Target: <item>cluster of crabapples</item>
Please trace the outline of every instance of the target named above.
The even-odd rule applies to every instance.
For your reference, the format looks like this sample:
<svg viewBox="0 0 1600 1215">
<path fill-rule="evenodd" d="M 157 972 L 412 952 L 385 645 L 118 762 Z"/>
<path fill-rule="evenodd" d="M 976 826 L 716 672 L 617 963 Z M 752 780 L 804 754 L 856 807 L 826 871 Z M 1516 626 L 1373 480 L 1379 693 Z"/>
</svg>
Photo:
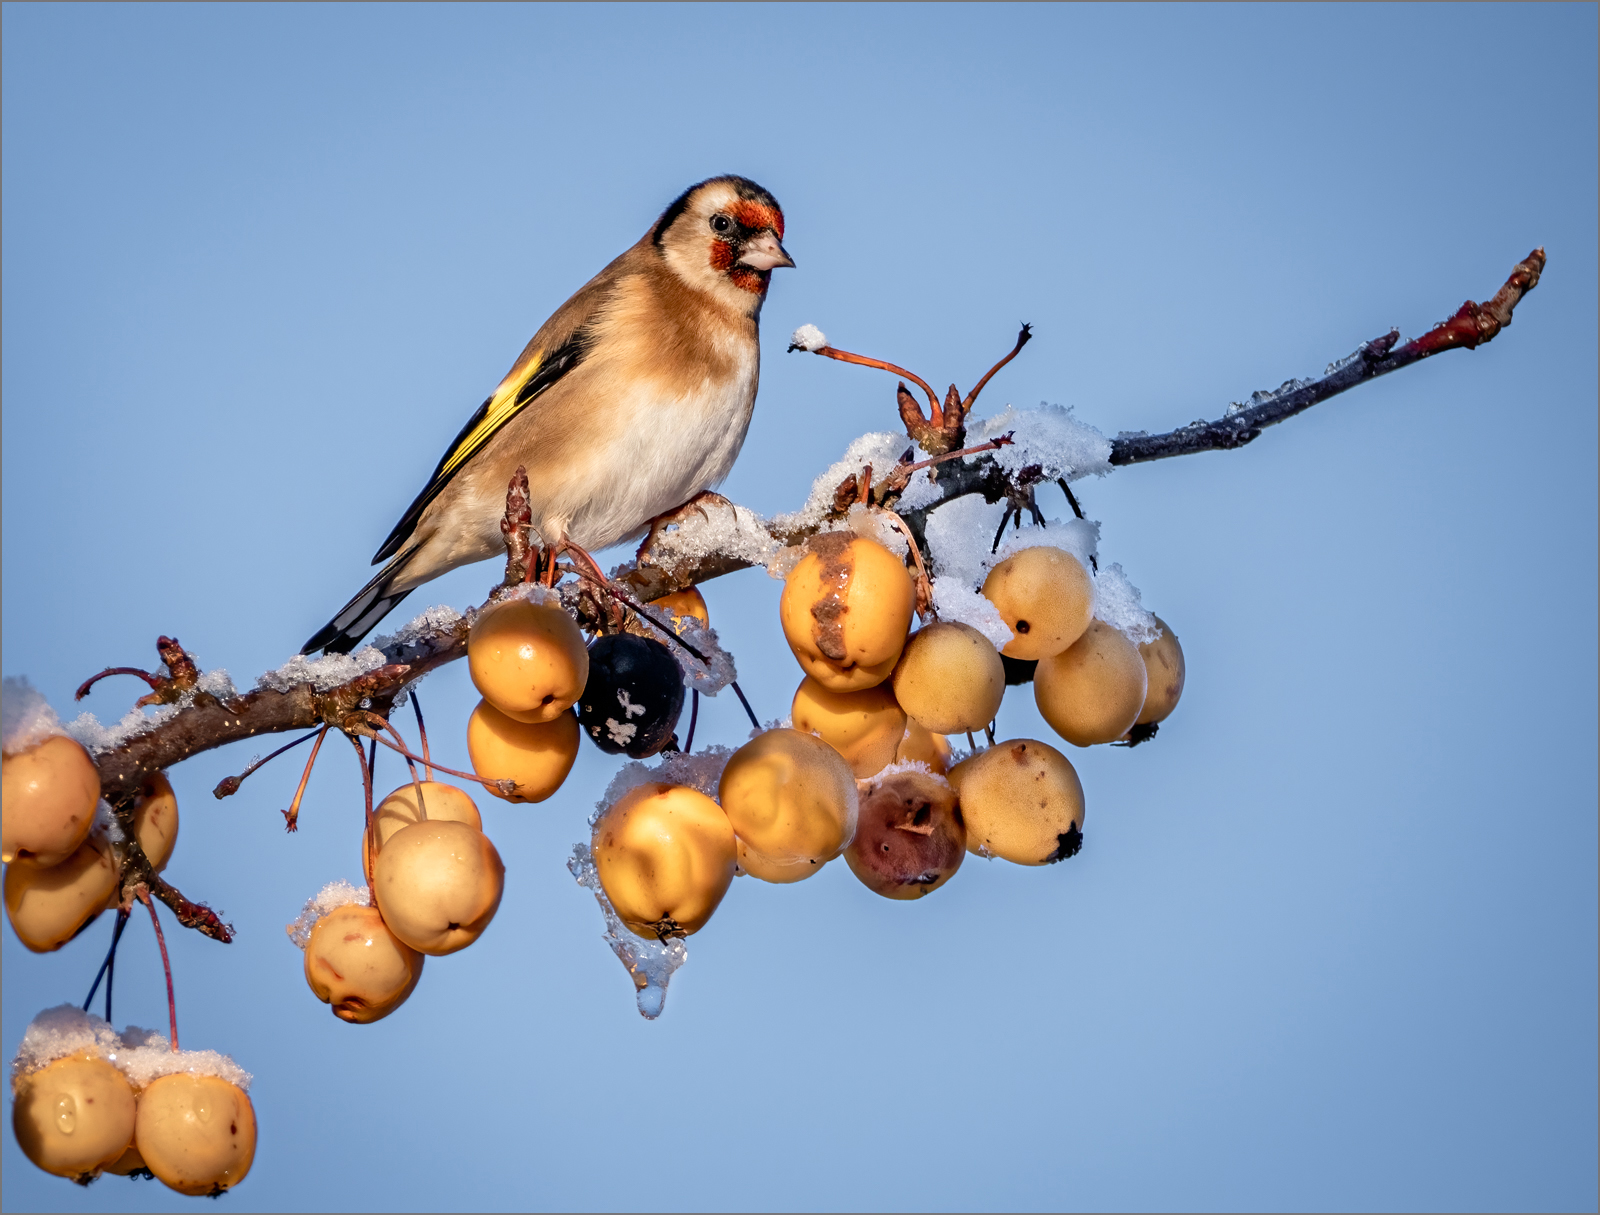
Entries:
<svg viewBox="0 0 1600 1215">
<path fill-rule="evenodd" d="M 582 733 L 608 752 L 643 756 L 657 753 L 670 742 L 685 695 L 679 668 L 660 641 L 628 633 L 598 636 L 588 644 L 575 622 L 552 597 L 542 602 L 519 593 L 490 604 L 475 617 L 469 636 L 468 669 L 482 698 L 469 718 L 466 742 L 473 767 L 489 792 L 513 803 L 546 801 L 561 787 L 574 763 Z M 405 784 L 379 802 L 363 838 L 363 866 L 371 893 L 371 905 L 345 904 L 317 918 L 306 941 L 304 967 L 310 989 L 344 1021 L 374 1022 L 398 1008 L 417 986 L 425 957 L 451 954 L 475 942 L 491 922 L 503 895 L 504 865 L 486 834 L 475 801 L 459 787 L 428 779 Z"/>
<path fill-rule="evenodd" d="M 840 531 L 814 537 L 786 580 L 779 607 L 783 633 L 805 675 L 790 707 L 792 726 L 767 730 L 729 756 L 714 798 L 684 785 L 646 783 L 630 790 L 596 819 L 591 850 L 600 883 L 621 921 L 641 938 L 688 936 L 706 924 L 738 872 L 778 884 L 806 879 L 839 855 L 867 888 L 893 899 L 918 899 L 949 881 L 968 851 L 1025 865 L 1051 864 L 1078 852 L 1085 810 L 1082 786 L 1070 760 L 1053 746 L 1030 738 L 1000 742 L 953 765 L 949 735 L 989 728 L 1009 682 L 1032 682 L 1042 716 L 1060 736 L 1078 747 L 1118 741 L 1172 713 L 1183 688 L 1183 656 L 1169 628 L 1142 647 L 1092 616 L 1093 581 L 1074 555 L 1054 547 L 1025 548 L 994 567 L 982 589 L 1014 635 L 1003 652 L 967 623 L 932 620 L 911 632 L 916 589 L 904 561 L 872 540 Z"/>
<path fill-rule="evenodd" d="M 179 1071 L 147 1077 L 127 1072 L 101 1053 L 79 1050 L 14 1075 L 13 1125 L 18 1143 L 32 1163 L 50 1173 L 85 1182 L 105 1171 L 124 1175 L 144 1170 L 185 1195 L 218 1193 L 238 1183 L 249 1170 L 255 1147 L 255 1119 L 249 1097 L 240 1087 L 217 1075 Z M 84 747 L 68 736 L 54 734 L 1 758 L 0 858 L 5 862 L 4 902 L 13 931 L 34 952 L 57 951 L 104 911 L 121 905 L 122 841 L 95 826 L 101 790 L 98 770 Z M 178 835 L 178 806 L 167 778 L 157 772 L 146 779 L 133 805 L 134 836 L 155 870 L 165 868 Z"/>
</svg>

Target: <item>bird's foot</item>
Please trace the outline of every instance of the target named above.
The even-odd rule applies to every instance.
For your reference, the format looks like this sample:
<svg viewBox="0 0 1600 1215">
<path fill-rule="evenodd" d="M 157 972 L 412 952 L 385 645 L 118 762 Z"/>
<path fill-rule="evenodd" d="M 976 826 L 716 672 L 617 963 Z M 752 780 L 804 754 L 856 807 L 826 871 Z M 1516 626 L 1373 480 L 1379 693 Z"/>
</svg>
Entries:
<svg viewBox="0 0 1600 1215">
<path fill-rule="evenodd" d="M 635 565 L 644 564 L 646 555 L 661 531 L 674 524 L 680 523 L 692 512 L 697 512 L 709 522 L 706 506 L 734 508 L 734 504 L 724 496 L 709 490 L 700 493 L 682 505 L 651 520 L 647 534 L 636 552 Z"/>
</svg>

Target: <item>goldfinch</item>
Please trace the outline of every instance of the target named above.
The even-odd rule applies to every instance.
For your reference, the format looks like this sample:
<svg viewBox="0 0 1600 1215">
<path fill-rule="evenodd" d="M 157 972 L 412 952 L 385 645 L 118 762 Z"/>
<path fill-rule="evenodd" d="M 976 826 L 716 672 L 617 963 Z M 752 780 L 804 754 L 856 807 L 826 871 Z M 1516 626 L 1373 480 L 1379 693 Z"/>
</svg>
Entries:
<svg viewBox="0 0 1600 1215">
<path fill-rule="evenodd" d="M 454 568 L 505 552 L 500 527 L 508 484 L 518 465 L 526 466 L 536 539 L 552 549 L 570 544 L 591 552 L 643 534 L 648 524 L 724 480 L 747 434 L 759 379 L 758 323 L 772 269 L 795 265 L 782 245 L 783 213 L 771 193 L 741 176 L 721 176 L 693 185 L 672 203 L 645 235 L 563 304 L 539 329 L 502 381 L 462 428 L 427 483 L 377 552 L 380 571 L 302 650 L 346 653 L 412 590 Z"/>
</svg>

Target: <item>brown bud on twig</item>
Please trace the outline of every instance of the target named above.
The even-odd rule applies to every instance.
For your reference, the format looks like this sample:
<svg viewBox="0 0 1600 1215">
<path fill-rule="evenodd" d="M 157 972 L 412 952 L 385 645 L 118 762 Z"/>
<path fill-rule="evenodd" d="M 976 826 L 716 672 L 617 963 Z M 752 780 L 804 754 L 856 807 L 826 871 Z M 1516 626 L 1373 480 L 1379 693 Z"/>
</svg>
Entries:
<svg viewBox="0 0 1600 1215">
<path fill-rule="evenodd" d="M 519 465 L 508 485 L 505 512 L 499 526 L 507 546 L 507 558 L 504 585 L 515 586 L 527 580 L 530 544 L 531 512 L 528 477 L 524 466 Z"/>
</svg>

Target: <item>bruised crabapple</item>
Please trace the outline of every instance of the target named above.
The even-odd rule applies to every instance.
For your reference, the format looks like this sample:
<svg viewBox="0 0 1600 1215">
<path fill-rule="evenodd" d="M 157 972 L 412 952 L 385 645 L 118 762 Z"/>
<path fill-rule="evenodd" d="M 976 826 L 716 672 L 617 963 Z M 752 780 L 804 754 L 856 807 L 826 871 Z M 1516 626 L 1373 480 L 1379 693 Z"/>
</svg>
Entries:
<svg viewBox="0 0 1600 1215">
<path fill-rule="evenodd" d="M 16 1140 L 29 1160 L 47 1173 L 78 1180 L 89 1180 L 121 1158 L 134 1140 L 137 1098 L 129 1081 L 113 1064 L 95 1055 L 82 1053 L 59 1058 L 39 1069 L 21 1074 L 15 1082 L 13 1121 Z"/>
<path fill-rule="evenodd" d="M 85 748 L 70 737 L 56 735 L 29 749 L 0 758 L 0 860 L 7 864 L 20 861 L 47 867 L 61 863 L 75 852 L 90 832 L 100 795 L 100 773 Z"/>
<path fill-rule="evenodd" d="M 1040 659 L 1060 653 L 1082 636 L 1092 618 L 1093 584 L 1088 572 L 1074 555 L 1056 547 L 1039 546 L 1021 550 L 996 565 L 985 579 L 981 593 L 993 603 L 1014 636 L 1001 650 L 1006 656 L 1024 660 Z"/>
<path fill-rule="evenodd" d="M 837 855 L 853 836 L 856 826 L 858 795 L 855 779 L 846 761 L 823 740 L 795 729 L 779 728 L 766 731 L 740 748 L 728 760 L 719 782 L 719 800 L 735 834 L 752 850 L 781 865 L 805 860 L 821 864 Z"/>
<path fill-rule="evenodd" d="M 520 598 L 510 598 L 486 607 L 472 623 L 468 643 L 469 675 L 482 696 L 506 715 L 528 724 L 554 720 L 578 699 L 588 678 L 589 656 L 581 631 L 571 617 L 558 607 L 536 604 Z"/>
<path fill-rule="evenodd" d="M 402 942 L 422 953 L 435 956 L 450 954 L 471 945 L 491 923 L 503 893 L 504 867 L 491 841 L 479 830 L 464 822 L 431 819 L 402 828 L 379 851 L 372 871 L 375 902 L 386 925 Z"/>
<path fill-rule="evenodd" d="M 935 621 L 925 625 L 909 638 L 893 676 L 894 694 L 908 715 L 932 732 L 945 734 L 980 729 L 995 718 L 1005 690 L 1004 667 L 992 643 L 976 629 L 964 623 Z"/>
<path fill-rule="evenodd" d="M 629 790 L 594 823 L 592 854 L 601 885 L 616 912 L 630 931 L 644 938 L 666 939 L 687 936 L 703 928 L 719 905 L 734 875 L 736 852 L 734 830 L 718 803 L 691 788 L 662 783 L 646 783 Z"/>
<path fill-rule="evenodd" d="M 892 762 L 905 730 L 906 716 L 887 683 L 855 692 L 832 692 L 808 674 L 798 687 L 791 705 L 791 719 L 796 730 L 817 735 L 843 757 L 855 777 L 871 776 Z"/>
<path fill-rule="evenodd" d="M 611 754 L 625 753 L 636 759 L 658 754 L 671 739 L 684 702 L 683 674 L 665 644 L 655 639 L 624 633 L 598 637 L 590 646 L 589 676 L 579 701 L 578 721 L 581 728 L 602 751 Z"/>
<path fill-rule="evenodd" d="M 577 716 L 569 710 L 547 723 L 525 724 L 508 717 L 483 699 L 469 718 L 467 744 L 474 773 L 488 780 L 510 779 L 516 787 L 509 795 L 490 785 L 487 791 L 510 802 L 538 803 L 545 800 L 560 788 L 572 768 L 579 746 L 580 734 Z"/>
<path fill-rule="evenodd" d="M 1145 701 L 1148 680 L 1145 665 L 1136 646 L 1119 630 L 1096 619 L 1078 641 L 1060 654 L 1040 661 L 1034 681 L 1036 703 L 1045 721 L 1064 739 L 1080 748 L 1121 738 L 1136 721 Z"/>
<path fill-rule="evenodd" d="M 877 685 L 889 676 L 905 642 L 915 601 L 914 585 L 903 561 L 877 543 L 847 533 L 831 532 L 810 537 L 806 554 L 788 575 L 780 600 L 780 621 L 787 641 L 802 669 L 831 691 L 857 691 Z"/>
<path fill-rule="evenodd" d="M 895 762 L 915 761 L 927 764 L 932 772 L 939 775 L 946 774 L 950 766 L 952 749 L 945 735 L 932 733 L 914 719 L 908 719 L 907 731 L 897 750 L 894 758 Z"/>
<path fill-rule="evenodd" d="M 959 868 L 966 853 L 966 830 L 956 797 L 946 779 L 909 769 L 863 782 L 857 833 L 843 854 L 854 875 L 871 890 L 888 898 L 907 900 L 919 898 L 942 886 Z"/>
<path fill-rule="evenodd" d="M 219 1076 L 181 1072 L 156 1077 L 139 1094 L 134 1140 L 147 1168 L 168 1187 L 186 1195 L 217 1195 L 237 1185 L 249 1173 L 256 1147 L 257 1129 L 252 1102 L 243 1090 Z"/>
<path fill-rule="evenodd" d="M 1156 616 L 1155 622 L 1160 631 L 1154 640 L 1139 645 L 1138 650 L 1147 670 L 1148 686 L 1146 698 L 1136 724 L 1158 723 L 1165 720 L 1177 706 L 1184 687 L 1186 671 L 1184 655 L 1178 640 L 1167 624 Z"/>
<path fill-rule="evenodd" d="M 311 930 L 305 949 L 304 967 L 307 983 L 318 999 L 331 1005 L 334 1015 L 350 1023 L 371 1023 L 387 1016 L 405 1002 L 418 983 L 426 957 L 397 938 L 385 924 L 376 908 L 350 904 L 336 908 L 319 919 Z"/>
<path fill-rule="evenodd" d="M 19 939 L 32 952 L 49 952 L 61 948 L 101 912 L 107 905 L 117 884 L 118 870 L 109 851 L 91 839 L 86 841 L 66 860 L 50 869 L 16 862 L 6 867 L 4 877 L 4 900 L 9 919 Z"/>
<path fill-rule="evenodd" d="M 1075 855 L 1081 846 L 1085 804 L 1081 782 L 1069 759 L 1050 745 L 1026 738 L 1000 743 L 955 765 L 948 777 L 958 796 L 966 825 L 968 851 L 1027 865 L 1050 864 Z"/>
</svg>

